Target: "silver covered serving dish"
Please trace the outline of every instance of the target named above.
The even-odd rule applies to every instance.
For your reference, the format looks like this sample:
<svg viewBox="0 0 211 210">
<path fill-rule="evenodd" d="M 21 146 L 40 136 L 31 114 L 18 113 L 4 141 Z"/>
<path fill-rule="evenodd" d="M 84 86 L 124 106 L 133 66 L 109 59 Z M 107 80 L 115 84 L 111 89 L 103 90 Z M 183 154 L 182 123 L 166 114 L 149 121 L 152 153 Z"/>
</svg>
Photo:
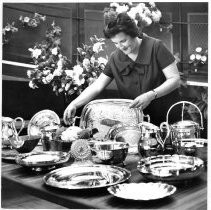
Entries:
<svg viewBox="0 0 211 210">
<path fill-rule="evenodd" d="M 191 179 L 196 177 L 200 175 L 204 168 L 204 161 L 197 157 L 183 155 L 179 155 L 175 154 L 176 155 L 163 155 L 153 156 L 146 158 L 145 158 L 138 162 L 138 164 L 137 168 L 141 174 L 145 177 L 150 180 L 158 181 L 173 182 L 177 182 Z"/>
<path fill-rule="evenodd" d="M 157 183 L 150 182 L 148 183 L 125 183 L 112 186 L 107 189 L 110 193 L 116 197 L 122 198 L 125 199 L 140 201 L 146 201 L 155 200 L 167 197 L 175 193 L 176 192 L 176 188 L 175 186 L 164 183 L 159 182 Z"/>
<path fill-rule="evenodd" d="M 43 179 L 45 184 L 48 186 L 64 189 L 89 189 L 106 187 L 117 184 L 121 183 L 129 179 L 131 175 L 130 171 L 127 170 L 123 168 L 115 166 L 103 165 L 94 165 L 96 164 L 90 165 L 76 165 L 72 165 L 67 167 L 65 167 L 52 171 L 46 175 L 45 175 Z"/>
</svg>

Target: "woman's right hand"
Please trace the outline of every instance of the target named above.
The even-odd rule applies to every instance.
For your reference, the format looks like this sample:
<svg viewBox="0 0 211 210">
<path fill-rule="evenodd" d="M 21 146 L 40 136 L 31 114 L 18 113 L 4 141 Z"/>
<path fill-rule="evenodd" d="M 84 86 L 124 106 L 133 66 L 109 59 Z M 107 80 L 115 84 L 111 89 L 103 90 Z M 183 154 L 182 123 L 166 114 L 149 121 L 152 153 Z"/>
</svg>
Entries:
<svg viewBox="0 0 211 210">
<path fill-rule="evenodd" d="M 74 120 L 73 119 L 75 116 L 77 107 L 76 109 L 76 106 L 74 104 L 70 103 L 65 110 L 63 116 L 64 123 L 67 125 L 71 125 L 72 124 Z"/>
</svg>

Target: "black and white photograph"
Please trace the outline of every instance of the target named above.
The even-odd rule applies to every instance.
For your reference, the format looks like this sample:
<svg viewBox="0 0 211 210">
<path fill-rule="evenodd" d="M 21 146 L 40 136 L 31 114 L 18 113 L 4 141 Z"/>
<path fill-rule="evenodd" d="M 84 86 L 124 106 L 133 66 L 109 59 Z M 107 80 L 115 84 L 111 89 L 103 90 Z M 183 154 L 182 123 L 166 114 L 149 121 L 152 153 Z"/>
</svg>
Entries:
<svg viewBox="0 0 211 210">
<path fill-rule="evenodd" d="M 210 1 L 122 1 L 50 0 L 27 1 L 21 0 L 2 0 L 1 5 L 1 80 L 1 190 L 1 209 L 146 209 L 205 210 L 209 209 L 208 166 L 209 148 L 208 141 L 210 134 L 208 127 L 208 67 L 209 53 L 208 49 L 209 17 Z"/>
</svg>

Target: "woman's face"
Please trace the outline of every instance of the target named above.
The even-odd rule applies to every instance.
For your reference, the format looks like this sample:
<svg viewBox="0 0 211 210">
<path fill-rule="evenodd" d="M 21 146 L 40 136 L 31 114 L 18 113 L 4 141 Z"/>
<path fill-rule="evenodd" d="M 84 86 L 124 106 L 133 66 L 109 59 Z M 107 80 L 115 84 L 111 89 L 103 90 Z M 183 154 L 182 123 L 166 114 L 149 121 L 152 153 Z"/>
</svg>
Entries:
<svg viewBox="0 0 211 210">
<path fill-rule="evenodd" d="M 136 38 L 132 38 L 132 37 L 128 35 L 123 32 L 121 32 L 119 33 L 113 37 L 112 36 L 111 40 L 115 45 L 118 49 L 119 49 L 124 53 L 127 55 L 131 53 L 133 53 L 136 48 Z"/>
</svg>

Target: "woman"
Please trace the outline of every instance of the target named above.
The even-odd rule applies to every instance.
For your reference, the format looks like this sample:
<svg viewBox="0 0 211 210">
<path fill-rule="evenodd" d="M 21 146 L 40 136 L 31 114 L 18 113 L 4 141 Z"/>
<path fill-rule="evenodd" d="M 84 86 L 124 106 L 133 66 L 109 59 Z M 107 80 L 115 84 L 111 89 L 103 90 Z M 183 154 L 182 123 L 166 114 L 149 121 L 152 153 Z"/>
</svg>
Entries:
<svg viewBox="0 0 211 210">
<path fill-rule="evenodd" d="M 170 106 L 179 99 L 176 89 L 179 87 L 180 79 L 179 73 L 176 65 L 174 56 L 169 51 L 162 43 L 161 41 L 140 33 L 135 21 L 128 16 L 127 13 L 121 13 L 109 20 L 104 29 L 104 35 L 114 43 L 117 49 L 112 54 L 104 70 L 96 81 L 82 92 L 75 100 L 70 103 L 64 112 L 64 123 L 69 124 L 74 116 L 78 108 L 86 104 L 97 96 L 105 87 L 109 85 L 112 80 L 115 79 L 119 93 L 122 98 L 133 99 L 133 101 L 130 105 L 130 108 L 138 108 L 144 110 L 144 114 L 150 114 L 151 122 L 158 125 L 165 120 L 166 113 Z"/>
</svg>

